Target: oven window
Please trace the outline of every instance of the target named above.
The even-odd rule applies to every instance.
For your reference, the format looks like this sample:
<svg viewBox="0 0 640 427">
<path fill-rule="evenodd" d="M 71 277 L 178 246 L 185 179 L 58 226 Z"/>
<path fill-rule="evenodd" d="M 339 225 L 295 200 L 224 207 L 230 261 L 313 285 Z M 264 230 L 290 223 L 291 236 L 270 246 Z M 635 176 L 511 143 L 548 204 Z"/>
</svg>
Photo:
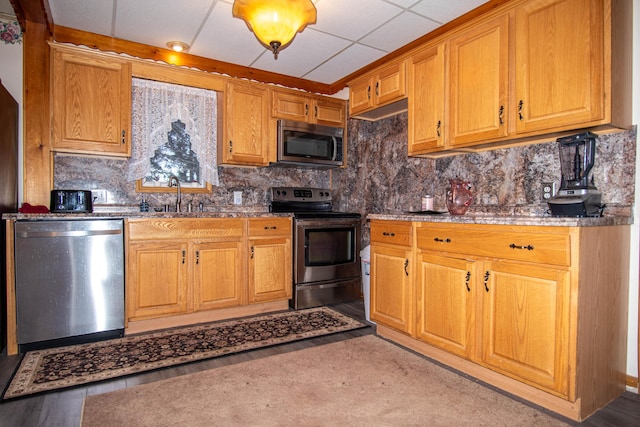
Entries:
<svg viewBox="0 0 640 427">
<path fill-rule="evenodd" d="M 355 262 L 355 256 L 354 244 L 355 240 L 355 233 L 353 228 L 322 228 L 318 229 L 305 229 L 305 243 L 306 247 L 305 254 L 305 266 L 317 266 L 334 265 Z"/>
</svg>

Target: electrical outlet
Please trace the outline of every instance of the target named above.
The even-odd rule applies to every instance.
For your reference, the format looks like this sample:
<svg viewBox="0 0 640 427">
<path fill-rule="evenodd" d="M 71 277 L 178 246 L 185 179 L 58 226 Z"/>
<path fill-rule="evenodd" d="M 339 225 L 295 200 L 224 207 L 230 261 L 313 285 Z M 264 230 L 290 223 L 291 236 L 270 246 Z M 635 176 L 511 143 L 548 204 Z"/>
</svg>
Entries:
<svg viewBox="0 0 640 427">
<path fill-rule="evenodd" d="M 91 190 L 94 205 L 95 204 L 106 204 L 107 202 L 107 190 L 103 189 L 93 189 L 95 190 Z"/>
<path fill-rule="evenodd" d="M 237 205 L 241 205 L 242 203 L 242 191 L 234 191 L 233 194 L 234 199 L 234 204 Z"/>
<path fill-rule="evenodd" d="M 546 182 L 542 183 L 542 200 L 545 201 L 551 198 L 555 195 L 555 183 L 549 182 Z"/>
</svg>

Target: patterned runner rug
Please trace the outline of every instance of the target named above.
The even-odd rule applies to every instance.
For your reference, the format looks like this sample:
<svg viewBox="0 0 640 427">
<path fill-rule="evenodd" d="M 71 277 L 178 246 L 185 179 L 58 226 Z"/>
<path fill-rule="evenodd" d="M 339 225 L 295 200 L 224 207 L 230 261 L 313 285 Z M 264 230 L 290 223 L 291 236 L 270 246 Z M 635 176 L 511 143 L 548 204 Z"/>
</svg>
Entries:
<svg viewBox="0 0 640 427">
<path fill-rule="evenodd" d="M 4 400 L 113 378 L 239 352 L 365 327 L 367 325 L 327 307 L 319 307 L 305 310 L 282 312 L 246 318 L 129 336 L 100 342 L 27 352 L 21 362 L 3 395 Z"/>
</svg>

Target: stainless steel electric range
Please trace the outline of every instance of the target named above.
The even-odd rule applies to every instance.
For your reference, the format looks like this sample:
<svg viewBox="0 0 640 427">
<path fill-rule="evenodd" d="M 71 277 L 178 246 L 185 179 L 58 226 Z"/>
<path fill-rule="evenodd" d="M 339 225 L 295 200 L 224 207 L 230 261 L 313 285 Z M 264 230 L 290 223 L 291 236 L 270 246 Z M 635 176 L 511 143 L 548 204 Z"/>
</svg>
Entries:
<svg viewBox="0 0 640 427">
<path fill-rule="evenodd" d="M 290 303 L 293 308 L 298 309 L 331 304 L 359 299 L 361 295 L 361 266 L 360 262 L 361 214 L 334 212 L 331 189 L 289 187 L 273 187 L 271 191 L 271 212 L 290 213 L 294 214 L 293 241 L 293 298 Z"/>
</svg>

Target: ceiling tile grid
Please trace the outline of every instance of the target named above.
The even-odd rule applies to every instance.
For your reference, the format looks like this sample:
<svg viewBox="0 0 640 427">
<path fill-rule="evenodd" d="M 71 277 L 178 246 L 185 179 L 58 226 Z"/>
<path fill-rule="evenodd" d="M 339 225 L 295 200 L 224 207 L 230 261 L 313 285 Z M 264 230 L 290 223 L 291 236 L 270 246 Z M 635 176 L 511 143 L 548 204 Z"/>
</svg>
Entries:
<svg viewBox="0 0 640 427">
<path fill-rule="evenodd" d="M 192 0 L 181 2 L 172 0 L 49 0 L 54 24 L 164 48 L 168 41 L 178 40 L 191 45 L 190 54 L 286 75 L 331 84 L 482 4 L 485 0 L 314 0 L 317 10 L 317 22 L 298 34 L 290 45 L 283 49 L 276 60 L 270 51 L 261 45 L 242 20 L 233 18 L 231 11 L 233 0 Z"/>
</svg>

